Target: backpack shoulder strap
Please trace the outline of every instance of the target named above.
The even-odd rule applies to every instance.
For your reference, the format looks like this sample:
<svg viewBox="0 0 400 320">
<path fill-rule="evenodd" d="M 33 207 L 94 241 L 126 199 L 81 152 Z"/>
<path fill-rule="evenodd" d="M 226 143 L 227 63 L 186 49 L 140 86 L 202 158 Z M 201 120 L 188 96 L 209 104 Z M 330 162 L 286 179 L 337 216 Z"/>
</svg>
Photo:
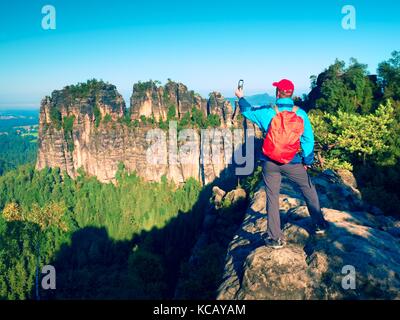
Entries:
<svg viewBox="0 0 400 320">
<path fill-rule="evenodd" d="M 273 108 L 275 111 L 277 115 L 279 112 L 279 110 L 276 104 L 275 106 L 274 104 Z"/>
<path fill-rule="evenodd" d="M 297 112 L 299 108 L 298 106 L 294 105 L 292 109 L 292 112 L 297 113 Z"/>
</svg>

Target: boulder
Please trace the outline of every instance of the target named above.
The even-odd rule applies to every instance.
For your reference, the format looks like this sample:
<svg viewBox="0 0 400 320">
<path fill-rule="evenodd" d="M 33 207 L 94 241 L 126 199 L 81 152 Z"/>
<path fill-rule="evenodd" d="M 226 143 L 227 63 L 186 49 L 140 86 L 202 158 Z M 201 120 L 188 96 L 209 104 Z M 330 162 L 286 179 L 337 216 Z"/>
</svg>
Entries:
<svg viewBox="0 0 400 320">
<path fill-rule="evenodd" d="M 351 181 L 344 182 L 335 176 L 324 173 L 313 178 L 321 196 L 325 195 L 323 213 L 330 226 L 325 236 L 312 235 L 308 211 L 300 192 L 287 180 L 283 178 L 280 200 L 282 225 L 287 243 L 284 248 L 275 250 L 265 246 L 263 238 L 267 228 L 268 215 L 265 210 L 265 189 L 261 184 L 251 200 L 251 204 L 247 210 L 245 219 L 229 245 L 225 263 L 224 275 L 218 290 L 218 299 L 288 299 L 292 300 L 309 299 L 400 299 L 400 235 L 398 222 L 388 217 L 375 215 L 360 209 L 364 207 L 359 201 L 357 192 L 352 192 Z"/>
</svg>

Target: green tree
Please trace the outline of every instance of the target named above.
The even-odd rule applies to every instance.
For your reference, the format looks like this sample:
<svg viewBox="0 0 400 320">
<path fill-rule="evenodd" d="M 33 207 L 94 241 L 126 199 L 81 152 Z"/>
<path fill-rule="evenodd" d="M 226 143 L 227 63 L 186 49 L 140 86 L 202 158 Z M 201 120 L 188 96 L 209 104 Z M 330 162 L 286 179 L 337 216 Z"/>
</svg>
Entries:
<svg viewBox="0 0 400 320">
<path fill-rule="evenodd" d="M 58 131 L 59 130 L 60 130 L 62 126 L 62 117 L 61 113 L 59 109 L 55 107 L 51 107 L 53 108 L 50 108 L 50 118 L 52 123 Z"/>
<path fill-rule="evenodd" d="M 183 116 L 179 122 L 180 127 L 182 128 L 186 128 L 190 125 L 191 121 L 191 115 L 189 111 L 187 111 Z"/>
<path fill-rule="evenodd" d="M 73 136 L 73 126 L 75 118 L 74 114 L 70 116 L 67 116 L 63 118 L 63 122 L 62 124 L 64 132 L 64 136 L 67 142 L 67 147 L 70 152 L 72 152 L 74 149 Z"/>
<path fill-rule="evenodd" d="M 29 163 L 34 163 L 36 159 L 37 153 L 37 144 L 32 136 L 22 136 L 14 133 L 10 133 L 6 135 L 0 135 L 0 176 L 16 168 L 21 165 Z"/>
<path fill-rule="evenodd" d="M 112 121 L 112 118 L 110 114 L 107 114 L 105 115 L 103 120 L 105 124 L 106 124 Z"/>
<path fill-rule="evenodd" d="M 167 121 L 177 120 L 176 119 L 176 107 L 175 105 L 171 105 L 168 107 L 167 114 Z"/>
<path fill-rule="evenodd" d="M 147 119 L 145 115 L 141 115 L 140 117 L 140 121 L 144 124 L 147 124 Z"/>
<path fill-rule="evenodd" d="M 379 64 L 378 69 L 378 73 L 384 92 L 384 99 L 392 98 L 393 100 L 400 101 L 400 51 L 394 51 L 391 58 Z"/>
<path fill-rule="evenodd" d="M 393 108 L 389 102 L 385 105 L 380 105 L 374 114 L 360 115 L 348 112 L 338 111 L 337 114 L 323 113 L 313 113 L 309 115 L 313 126 L 317 143 L 322 144 L 323 156 L 327 159 L 327 164 L 335 169 L 341 166 L 349 168 L 351 159 L 361 160 L 365 166 L 367 158 L 372 156 L 376 158 L 388 149 L 387 142 L 391 133 L 390 126 L 393 121 Z"/>
<path fill-rule="evenodd" d="M 99 126 L 101 122 L 102 116 L 100 110 L 97 106 L 94 106 L 93 108 L 93 112 L 95 120 L 95 126 L 98 127 L 99 127 Z"/>
<path fill-rule="evenodd" d="M 374 96 L 378 89 L 369 76 L 367 69 L 367 65 L 359 63 L 356 59 L 352 58 L 347 68 L 344 61 L 337 60 L 317 77 L 311 77 L 311 91 L 306 100 L 307 108 L 317 108 L 332 113 L 340 110 L 345 112 L 365 114 L 373 110 L 374 104 Z"/>
<path fill-rule="evenodd" d="M 215 114 L 211 114 L 207 116 L 207 126 L 214 127 L 219 127 L 221 124 L 221 120 L 219 116 Z"/>
<path fill-rule="evenodd" d="M 191 114 L 192 121 L 192 125 L 198 128 L 206 128 L 207 126 L 207 120 L 205 116 L 201 110 L 195 107 L 193 107 L 192 110 L 192 116 Z"/>
</svg>

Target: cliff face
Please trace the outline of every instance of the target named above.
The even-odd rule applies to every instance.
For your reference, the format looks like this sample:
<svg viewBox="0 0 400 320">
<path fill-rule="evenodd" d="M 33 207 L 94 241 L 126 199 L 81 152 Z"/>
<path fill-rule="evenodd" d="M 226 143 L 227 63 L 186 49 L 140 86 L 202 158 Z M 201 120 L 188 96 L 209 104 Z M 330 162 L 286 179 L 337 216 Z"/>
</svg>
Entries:
<svg viewBox="0 0 400 320">
<path fill-rule="evenodd" d="M 400 299 L 400 257 L 400 223 L 391 218 L 383 216 L 378 210 L 363 203 L 357 190 L 348 175 L 325 172 L 313 178 L 318 191 L 325 218 L 329 221 L 330 227 L 325 236 L 313 236 L 310 232 L 311 226 L 307 208 L 299 190 L 288 179 L 283 179 L 280 200 L 280 208 L 283 230 L 288 244 L 283 248 L 276 250 L 265 247 L 262 236 L 267 230 L 268 215 L 265 210 L 266 192 L 262 185 L 253 197 L 243 222 L 230 243 L 226 258 L 224 274 L 218 292 L 218 299 Z"/>
<path fill-rule="evenodd" d="M 125 111 L 125 104 L 122 97 L 112 85 L 104 84 L 93 90 L 84 90 L 78 91 L 73 87 L 67 87 L 62 90 L 53 92 L 51 96 L 42 100 L 39 121 L 39 146 L 37 162 L 37 168 L 41 169 L 45 167 L 58 167 L 74 178 L 77 173 L 77 169 L 81 167 L 86 171 L 95 175 L 99 174 L 102 180 L 108 180 L 112 175 L 110 171 L 115 168 L 111 165 L 113 159 L 106 156 L 106 149 L 111 139 L 119 141 L 120 137 L 114 132 L 106 134 L 103 127 L 95 128 L 96 119 L 110 115 L 113 121 L 122 117 Z M 67 118 L 72 122 L 72 128 L 67 128 L 64 124 Z M 104 166 L 102 171 L 98 165 L 103 162 Z"/>
<path fill-rule="evenodd" d="M 182 118 L 186 112 L 190 113 L 193 107 L 194 107 L 202 111 L 204 115 L 207 115 L 207 101 L 194 93 L 193 91 L 189 91 L 187 87 L 183 84 L 170 81 L 164 86 L 157 86 L 157 83 L 151 81 L 143 83 L 139 82 L 133 86 L 133 92 L 131 98 L 131 113 L 132 119 L 137 119 L 142 115 L 149 117 L 153 116 L 158 121 L 161 119 L 166 122 L 167 118 L 167 113 L 170 106 L 175 106 L 178 119 Z"/>
<path fill-rule="evenodd" d="M 215 115 L 219 119 L 221 120 L 221 125 L 226 128 L 229 128 L 236 124 L 237 120 L 233 111 L 231 103 L 224 98 L 219 92 L 213 92 L 209 94 L 209 99 L 207 105 L 207 113 Z"/>
<path fill-rule="evenodd" d="M 155 141 L 147 138 L 149 130 L 156 128 L 158 122 L 168 120 L 173 110 L 175 120 L 179 121 L 190 116 L 193 110 L 200 113 L 205 119 L 212 114 L 220 116 L 220 128 L 230 128 L 238 125 L 230 104 L 218 93 L 212 93 L 208 101 L 188 89 L 185 85 L 170 81 L 163 87 L 152 81 L 134 84 L 130 104 L 130 109 L 126 109 L 125 103 L 115 86 L 94 80 L 87 83 L 54 91 L 51 96 L 42 100 L 40 112 L 39 139 L 39 148 L 37 162 L 37 169 L 48 167 L 57 167 L 74 177 L 78 176 L 78 169 L 82 168 L 87 174 L 96 176 L 102 182 L 113 182 L 120 162 L 130 171 L 135 171 L 147 181 L 159 181 L 163 175 L 179 184 L 191 177 L 205 184 L 214 180 L 228 165 L 228 160 L 225 156 L 223 143 L 219 153 L 222 160 L 214 163 L 203 163 L 200 152 L 201 140 L 199 129 L 191 139 L 196 147 L 182 151 L 185 159 L 195 159 L 187 164 L 178 157 L 176 162 L 172 162 L 167 153 L 171 145 L 167 129 L 165 133 L 167 144 L 159 163 L 149 163 L 146 154 Z M 216 139 L 221 135 L 220 131 L 211 132 L 211 138 Z"/>
</svg>

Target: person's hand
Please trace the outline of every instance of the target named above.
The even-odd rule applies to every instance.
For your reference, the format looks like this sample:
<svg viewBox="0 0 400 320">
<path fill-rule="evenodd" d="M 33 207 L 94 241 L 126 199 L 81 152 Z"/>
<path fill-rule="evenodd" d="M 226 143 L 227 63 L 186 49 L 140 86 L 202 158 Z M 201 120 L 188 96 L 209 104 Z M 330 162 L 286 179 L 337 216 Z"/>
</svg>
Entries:
<svg viewBox="0 0 400 320">
<path fill-rule="evenodd" d="M 240 88 L 236 89 L 235 94 L 238 99 L 239 97 L 239 99 L 244 97 L 243 89 L 242 88 L 238 89 Z"/>
<path fill-rule="evenodd" d="M 304 165 L 304 169 L 307 171 L 309 167 L 310 166 Z"/>
</svg>

